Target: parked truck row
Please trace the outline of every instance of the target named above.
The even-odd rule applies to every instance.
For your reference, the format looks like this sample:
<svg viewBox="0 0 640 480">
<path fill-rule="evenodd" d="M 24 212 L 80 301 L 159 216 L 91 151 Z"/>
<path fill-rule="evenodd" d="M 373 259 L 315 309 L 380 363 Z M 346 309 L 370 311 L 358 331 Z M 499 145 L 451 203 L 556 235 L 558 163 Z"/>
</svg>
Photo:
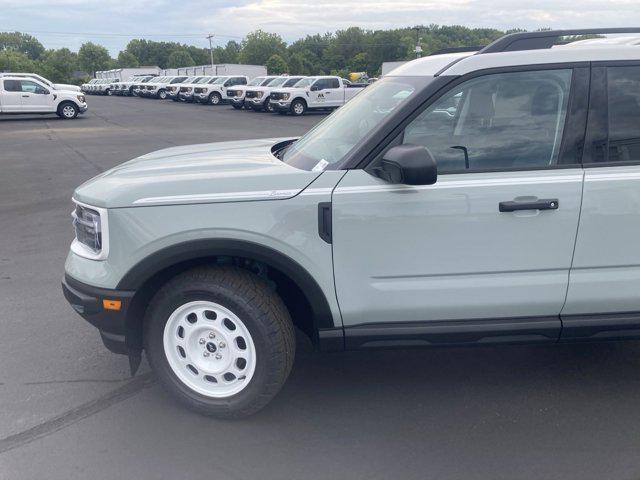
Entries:
<svg viewBox="0 0 640 480">
<path fill-rule="evenodd" d="M 273 112 L 283 114 L 302 115 L 311 110 L 332 110 L 340 107 L 350 100 L 365 87 L 368 83 L 355 83 L 337 76 L 302 76 L 298 75 L 260 76 L 251 79 L 245 75 L 192 75 L 155 76 L 157 75 L 134 75 L 124 81 L 116 81 L 108 79 L 94 79 L 81 87 L 86 94 L 133 96 L 182 102 L 216 105 L 227 104 L 239 109 Z"/>
</svg>

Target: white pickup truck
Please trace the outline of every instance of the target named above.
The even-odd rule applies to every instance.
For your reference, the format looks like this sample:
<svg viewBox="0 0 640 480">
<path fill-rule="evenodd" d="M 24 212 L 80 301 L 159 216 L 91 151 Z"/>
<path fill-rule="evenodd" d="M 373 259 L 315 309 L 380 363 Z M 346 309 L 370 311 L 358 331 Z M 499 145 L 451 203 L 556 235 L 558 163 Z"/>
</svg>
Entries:
<svg viewBox="0 0 640 480">
<path fill-rule="evenodd" d="M 246 85 L 248 82 L 248 77 L 240 75 L 238 76 L 221 76 L 212 82 L 204 85 L 195 92 L 194 99 L 199 101 L 204 104 L 208 103 L 214 105 L 220 104 L 224 101 L 230 100 L 228 93 L 229 87 L 233 87 L 241 85 Z"/>
<path fill-rule="evenodd" d="M 281 114 L 291 113 L 298 116 L 309 110 L 320 109 L 335 109 L 345 104 L 363 90 L 366 84 L 354 84 L 347 80 L 336 76 L 312 76 L 301 80 L 292 88 L 275 89 L 270 96 L 270 102 L 274 110 Z"/>
<path fill-rule="evenodd" d="M 227 89 L 227 94 L 232 106 L 236 109 L 241 109 L 246 106 L 244 105 L 246 90 L 250 87 L 265 86 L 278 76 L 261 76 L 253 78 L 247 85 L 239 85 L 233 88 Z"/>
<path fill-rule="evenodd" d="M 297 83 L 305 77 L 301 76 L 280 76 L 261 86 L 248 88 L 245 91 L 245 99 L 244 104 L 255 111 L 263 111 L 274 112 L 273 106 L 271 105 L 270 98 L 270 93 L 277 89 L 294 87 Z"/>
<path fill-rule="evenodd" d="M 48 85 L 33 78 L 4 76 L 0 77 L 0 114 L 46 114 L 55 113 L 63 119 L 73 119 L 79 114 L 85 112 L 88 108 L 83 94 L 77 91 L 51 89 Z"/>
</svg>

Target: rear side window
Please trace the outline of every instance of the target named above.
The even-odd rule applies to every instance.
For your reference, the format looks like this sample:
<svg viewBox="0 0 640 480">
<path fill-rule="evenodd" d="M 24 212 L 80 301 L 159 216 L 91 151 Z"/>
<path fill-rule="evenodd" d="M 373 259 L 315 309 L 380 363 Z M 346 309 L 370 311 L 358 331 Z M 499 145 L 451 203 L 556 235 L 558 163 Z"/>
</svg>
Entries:
<svg viewBox="0 0 640 480">
<path fill-rule="evenodd" d="M 12 92 L 20 92 L 22 91 L 21 82 L 18 80 L 4 80 L 3 82 L 5 91 Z"/>
<path fill-rule="evenodd" d="M 629 66 L 627 67 L 608 67 L 607 72 L 608 118 L 608 147 L 606 151 L 607 158 L 602 160 L 609 162 L 640 162 L 640 66 Z"/>
<path fill-rule="evenodd" d="M 436 160 L 439 172 L 452 173 L 469 171 L 543 168 L 557 164 L 561 145 L 567 112 L 572 74 L 572 69 L 501 73 L 482 76 L 469 80 L 455 87 L 429 107 L 406 127 L 402 143 L 422 145 L 428 148 Z"/>
</svg>

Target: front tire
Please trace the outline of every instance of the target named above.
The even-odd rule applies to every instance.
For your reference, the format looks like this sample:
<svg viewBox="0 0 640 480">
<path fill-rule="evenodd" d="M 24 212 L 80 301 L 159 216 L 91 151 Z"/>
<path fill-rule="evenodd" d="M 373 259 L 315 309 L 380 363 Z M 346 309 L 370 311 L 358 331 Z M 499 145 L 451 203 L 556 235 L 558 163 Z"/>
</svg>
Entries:
<svg viewBox="0 0 640 480">
<path fill-rule="evenodd" d="M 59 105 L 57 112 L 58 116 L 63 119 L 68 120 L 76 118 L 79 112 L 79 110 L 77 106 L 71 102 L 64 102 Z"/>
<path fill-rule="evenodd" d="M 158 93 L 158 98 L 162 100 L 165 100 L 167 98 L 167 94 L 165 90 L 163 89 L 161 89 Z"/>
<path fill-rule="evenodd" d="M 248 416 L 263 408 L 282 387 L 292 367 L 295 351 L 295 338 L 292 323 L 285 305 L 277 294 L 258 276 L 240 268 L 215 266 L 190 270 L 169 281 L 152 299 L 145 318 L 145 349 L 150 364 L 165 387 L 189 408 L 203 414 L 224 418 L 234 418 Z"/>
<path fill-rule="evenodd" d="M 209 97 L 209 103 L 212 105 L 218 105 L 221 103 L 222 99 L 221 95 L 219 93 L 215 92 L 213 92 Z"/>
<path fill-rule="evenodd" d="M 264 111 L 271 113 L 274 113 L 275 111 L 275 110 L 272 104 L 268 98 L 265 102 L 264 109 Z"/>
<path fill-rule="evenodd" d="M 300 116 L 304 114 L 306 112 L 307 106 L 304 100 L 299 99 L 295 99 L 291 104 L 291 105 L 290 109 L 292 114 L 296 116 Z"/>
</svg>

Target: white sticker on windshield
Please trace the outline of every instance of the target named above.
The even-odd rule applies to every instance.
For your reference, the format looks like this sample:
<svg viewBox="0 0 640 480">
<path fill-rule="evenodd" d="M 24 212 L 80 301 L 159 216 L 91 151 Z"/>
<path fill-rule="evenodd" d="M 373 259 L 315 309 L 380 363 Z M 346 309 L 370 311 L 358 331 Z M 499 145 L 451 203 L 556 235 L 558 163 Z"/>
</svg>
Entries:
<svg viewBox="0 0 640 480">
<path fill-rule="evenodd" d="M 326 168 L 329 163 L 325 159 L 321 159 L 312 169 L 312 171 L 317 172 L 322 172 Z"/>
</svg>

